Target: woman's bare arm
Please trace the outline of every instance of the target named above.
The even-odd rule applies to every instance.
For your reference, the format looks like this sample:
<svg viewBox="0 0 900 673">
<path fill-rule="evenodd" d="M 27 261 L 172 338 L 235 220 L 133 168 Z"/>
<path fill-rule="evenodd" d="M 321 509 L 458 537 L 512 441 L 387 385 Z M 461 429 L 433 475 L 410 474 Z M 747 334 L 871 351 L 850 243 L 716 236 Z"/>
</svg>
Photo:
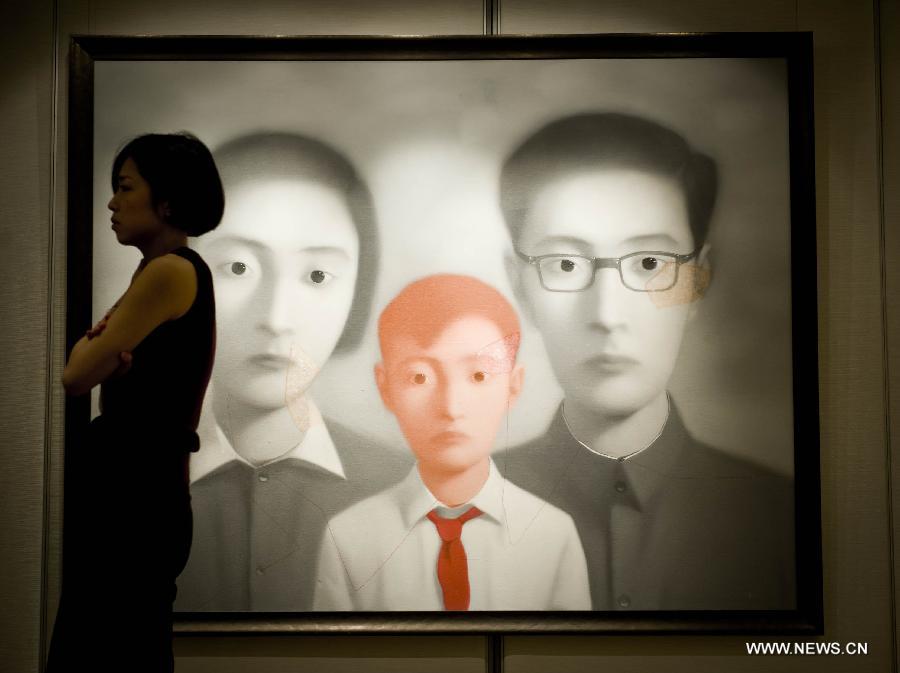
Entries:
<svg viewBox="0 0 900 673">
<path fill-rule="evenodd" d="M 188 311 L 196 296 L 197 281 L 193 266 L 189 261 L 176 255 L 168 254 L 154 259 L 135 277 L 132 284 L 107 319 L 103 330 L 91 337 L 87 335 L 78 341 L 71 352 L 63 374 L 63 385 L 69 395 L 82 395 L 113 374 L 122 363 L 119 354 L 131 351 L 159 325 L 182 316 Z"/>
</svg>

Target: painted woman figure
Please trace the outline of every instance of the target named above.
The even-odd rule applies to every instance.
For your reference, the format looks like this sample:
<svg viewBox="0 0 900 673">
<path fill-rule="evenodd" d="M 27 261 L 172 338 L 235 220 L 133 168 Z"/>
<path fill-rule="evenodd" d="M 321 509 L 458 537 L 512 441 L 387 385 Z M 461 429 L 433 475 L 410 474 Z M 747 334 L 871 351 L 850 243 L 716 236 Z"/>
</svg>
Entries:
<svg viewBox="0 0 900 673">
<path fill-rule="evenodd" d="M 223 189 L 214 161 L 207 147 L 193 136 L 150 134 L 133 139 L 116 155 L 112 171 L 111 227 L 120 244 L 138 247 L 143 256 L 126 292 L 106 315 L 73 347 L 62 378 L 68 395 L 83 395 L 101 384 L 101 414 L 91 422 L 87 445 L 67 448 L 66 538 L 62 595 L 46 671 L 172 671 L 172 606 L 176 590 L 175 579 L 186 564 L 191 544 L 192 519 L 188 475 L 189 456 L 200 447 L 196 430 L 215 352 L 215 305 L 210 270 L 198 253 L 187 247 L 187 237 L 201 235 L 217 227 L 224 209 Z"/>
<path fill-rule="evenodd" d="M 211 418 L 204 417 L 204 450 L 191 461 L 191 472 L 195 522 L 195 544 L 189 564 L 179 582 L 178 611 L 303 611 L 311 609 L 318 545 L 329 516 L 404 477 L 409 461 L 365 438 L 365 429 L 353 432 L 321 414 L 309 390 L 333 352 L 355 347 L 366 323 L 378 257 L 375 218 L 368 190 L 349 161 L 338 151 L 316 139 L 288 133 L 260 133 L 236 138 L 214 151 L 230 205 L 217 232 L 197 244 L 212 269 L 218 303 L 218 356 L 211 383 Z"/>
</svg>

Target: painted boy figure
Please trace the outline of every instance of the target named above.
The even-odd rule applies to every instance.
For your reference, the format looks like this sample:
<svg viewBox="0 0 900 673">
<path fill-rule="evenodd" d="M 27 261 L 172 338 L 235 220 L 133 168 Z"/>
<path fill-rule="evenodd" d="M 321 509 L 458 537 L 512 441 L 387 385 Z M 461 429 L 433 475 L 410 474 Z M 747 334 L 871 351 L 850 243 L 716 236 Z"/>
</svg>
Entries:
<svg viewBox="0 0 900 673">
<path fill-rule="evenodd" d="M 717 188 L 716 166 L 711 159 L 692 150 L 680 135 L 652 121 L 624 114 L 598 113 L 570 117 L 550 123 L 525 140 L 505 162 L 501 179 L 501 203 L 516 254 L 507 261 L 510 279 L 524 309 L 539 330 L 565 398 L 545 435 L 511 452 L 502 467 L 510 480 L 572 515 L 586 551 L 594 610 L 789 609 L 795 606 L 793 485 L 790 479 L 697 441 L 687 430 L 667 389 L 686 327 L 709 280 L 706 239 Z"/>
<path fill-rule="evenodd" d="M 521 390 L 524 371 L 515 361 L 520 327 L 514 310 L 496 290 L 471 277 L 436 274 L 408 285 L 384 310 L 378 323 L 382 360 L 374 371 L 384 405 L 395 415 L 417 463 L 402 482 L 347 509 L 329 522 L 322 544 L 314 606 L 318 610 L 341 611 L 442 610 L 590 610 L 590 598 L 583 551 L 571 517 L 503 479 L 489 455 L 496 435 L 507 411 Z"/>
</svg>

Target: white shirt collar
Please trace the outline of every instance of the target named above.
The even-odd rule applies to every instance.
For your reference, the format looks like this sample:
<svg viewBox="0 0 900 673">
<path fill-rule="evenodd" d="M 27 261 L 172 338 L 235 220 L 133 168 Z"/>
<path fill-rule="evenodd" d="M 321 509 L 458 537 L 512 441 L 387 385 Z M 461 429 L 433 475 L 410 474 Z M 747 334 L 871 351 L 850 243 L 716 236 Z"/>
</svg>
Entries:
<svg viewBox="0 0 900 673">
<path fill-rule="evenodd" d="M 241 462 L 252 467 L 261 468 L 289 458 L 305 461 L 343 478 L 346 477 L 339 455 L 318 408 L 308 400 L 310 425 L 301 442 L 288 452 L 262 465 L 254 466 L 236 452 L 225 435 L 218 423 L 214 423 L 214 433 L 206 432 L 201 435 L 200 450 L 191 456 L 190 469 L 190 478 L 192 483 L 209 474 L 215 470 L 233 461 Z"/>
<path fill-rule="evenodd" d="M 488 478 L 478 493 L 465 504 L 457 507 L 450 507 L 439 501 L 421 480 L 417 464 L 412 468 L 404 480 L 399 483 L 395 494 L 396 502 L 401 514 L 405 528 L 410 529 L 431 511 L 437 509 L 439 515 L 451 518 L 474 506 L 499 523 L 505 523 L 507 519 L 504 503 L 504 493 L 505 481 L 491 458 L 490 462 Z"/>
</svg>

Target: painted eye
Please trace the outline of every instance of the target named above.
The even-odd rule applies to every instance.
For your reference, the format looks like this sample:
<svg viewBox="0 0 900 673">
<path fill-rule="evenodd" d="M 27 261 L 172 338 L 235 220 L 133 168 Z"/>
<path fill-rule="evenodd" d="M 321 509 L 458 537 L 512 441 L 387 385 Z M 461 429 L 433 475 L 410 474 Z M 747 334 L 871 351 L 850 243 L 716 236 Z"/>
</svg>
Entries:
<svg viewBox="0 0 900 673">
<path fill-rule="evenodd" d="M 427 379 L 426 375 L 422 373 L 417 373 L 413 375 L 412 380 L 415 384 L 421 385 L 426 383 Z"/>
<path fill-rule="evenodd" d="M 333 275 L 322 270 L 317 269 L 309 272 L 308 278 L 311 283 L 318 285 L 324 285 L 330 282 L 334 277 Z"/>
<path fill-rule="evenodd" d="M 237 261 L 230 264 L 230 271 L 235 275 L 243 275 L 247 270 L 246 264 L 242 262 Z"/>
<path fill-rule="evenodd" d="M 476 382 L 480 383 L 485 381 L 487 377 L 486 373 L 482 371 L 477 371 L 472 375 L 472 379 Z"/>
<path fill-rule="evenodd" d="M 649 271 L 658 269 L 659 264 L 659 260 L 655 257 L 644 257 L 641 261 L 641 265 L 643 269 Z"/>
</svg>

